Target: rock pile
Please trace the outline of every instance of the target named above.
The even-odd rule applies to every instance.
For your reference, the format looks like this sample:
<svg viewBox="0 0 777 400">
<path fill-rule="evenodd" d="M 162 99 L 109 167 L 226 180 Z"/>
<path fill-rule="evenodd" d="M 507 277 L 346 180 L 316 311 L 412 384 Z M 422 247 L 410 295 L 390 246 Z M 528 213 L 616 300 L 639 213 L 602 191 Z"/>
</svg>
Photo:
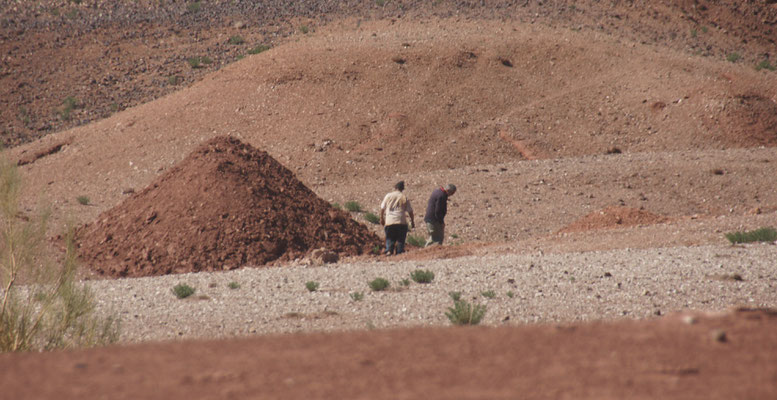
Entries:
<svg viewBox="0 0 777 400">
<path fill-rule="evenodd" d="M 131 277 L 233 269 L 245 266 L 261 266 L 270 262 L 296 259 L 320 248 L 342 255 L 357 255 L 370 252 L 381 240 L 343 211 L 334 208 L 299 181 L 294 174 L 264 152 L 231 137 L 217 137 L 205 143 L 146 188 L 134 194 L 120 205 L 101 214 L 96 222 L 81 227 L 76 234 L 82 261 L 99 274 L 114 277 Z"/>
</svg>

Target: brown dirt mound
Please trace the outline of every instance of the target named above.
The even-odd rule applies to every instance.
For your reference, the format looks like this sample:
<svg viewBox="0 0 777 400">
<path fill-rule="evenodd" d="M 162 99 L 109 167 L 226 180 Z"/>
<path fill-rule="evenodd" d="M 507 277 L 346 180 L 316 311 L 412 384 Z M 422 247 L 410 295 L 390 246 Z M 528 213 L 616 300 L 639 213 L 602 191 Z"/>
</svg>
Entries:
<svg viewBox="0 0 777 400">
<path fill-rule="evenodd" d="M 381 242 L 379 238 L 344 212 L 333 208 L 298 180 L 294 174 L 264 152 L 233 138 L 217 137 L 205 143 L 146 188 L 114 208 L 103 213 L 96 222 L 83 227 L 77 232 L 82 258 L 100 274 L 110 276 L 149 276 L 189 272 L 233 269 L 246 265 L 262 265 L 275 260 L 291 260 L 320 247 L 345 255 L 363 254 Z"/>
<path fill-rule="evenodd" d="M 599 211 L 594 212 L 589 214 L 577 221 L 561 229 L 560 233 L 580 232 L 598 229 L 608 229 L 629 226 L 656 224 L 668 221 L 666 217 L 654 214 L 644 210 L 618 206 L 611 206 Z"/>
</svg>

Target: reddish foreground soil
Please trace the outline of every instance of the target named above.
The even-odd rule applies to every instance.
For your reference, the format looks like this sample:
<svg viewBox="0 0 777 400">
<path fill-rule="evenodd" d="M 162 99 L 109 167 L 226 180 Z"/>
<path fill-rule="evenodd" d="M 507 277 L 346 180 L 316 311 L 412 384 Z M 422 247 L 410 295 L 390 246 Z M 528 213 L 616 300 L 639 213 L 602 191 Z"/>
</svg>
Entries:
<svg viewBox="0 0 777 400">
<path fill-rule="evenodd" d="M 555 326 L 529 326 L 521 328 L 436 328 L 277 336 L 225 341 L 152 344 L 71 352 L 0 355 L 0 385 L 8 399 L 167 399 L 180 397 L 190 399 L 516 399 L 777 399 L 777 311 L 741 310 L 724 315 L 696 317 L 673 315 L 658 320 Z"/>
</svg>

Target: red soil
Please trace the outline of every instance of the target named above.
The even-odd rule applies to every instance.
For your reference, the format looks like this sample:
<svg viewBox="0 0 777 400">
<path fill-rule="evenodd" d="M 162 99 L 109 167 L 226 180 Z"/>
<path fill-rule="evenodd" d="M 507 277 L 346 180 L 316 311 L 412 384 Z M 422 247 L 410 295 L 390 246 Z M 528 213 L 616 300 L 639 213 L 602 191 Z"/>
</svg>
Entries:
<svg viewBox="0 0 777 400">
<path fill-rule="evenodd" d="M 299 181 L 294 174 L 264 152 L 230 137 L 217 137 L 205 143 L 145 189 L 102 214 L 95 223 L 88 224 L 79 230 L 80 255 L 98 274 L 110 276 L 148 276 L 201 271 L 226 270 L 248 265 L 259 266 L 272 261 L 296 259 L 319 247 L 345 255 L 364 254 L 380 243 L 379 238 L 351 218 L 347 213 L 333 208 Z"/>
</svg>

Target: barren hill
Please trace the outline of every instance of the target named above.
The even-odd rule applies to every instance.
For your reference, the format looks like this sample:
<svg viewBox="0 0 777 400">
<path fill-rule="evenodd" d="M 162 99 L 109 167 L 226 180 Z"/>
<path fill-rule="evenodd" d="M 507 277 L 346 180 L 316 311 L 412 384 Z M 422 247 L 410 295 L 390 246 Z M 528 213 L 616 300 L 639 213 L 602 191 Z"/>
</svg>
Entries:
<svg viewBox="0 0 777 400">
<path fill-rule="evenodd" d="M 216 137 L 228 136 L 263 150 L 326 203 L 355 201 L 374 213 L 383 196 L 400 177 L 419 215 L 432 188 L 452 182 L 460 188 L 450 201 L 445 246 L 411 250 L 398 258 L 367 256 L 329 267 L 289 267 L 96 282 L 102 312 L 118 309 L 133 340 L 365 328 L 442 325 L 451 292 L 466 287 L 465 299 L 489 304 L 488 324 L 505 328 L 393 330 L 255 338 L 247 341 L 189 342 L 44 354 L 0 356 L 8 386 L 18 398 L 39 398 L 54 393 L 64 398 L 213 397 L 256 398 L 258 392 L 294 398 L 500 397 L 555 398 L 774 398 L 775 312 L 747 307 L 775 307 L 774 244 L 732 247 L 723 233 L 777 225 L 777 75 L 773 70 L 777 4 L 772 1 L 420 1 L 332 2 L 173 1 L 85 2 L 14 2 L 1 17 L 3 141 L 14 146 L 5 155 L 19 162 L 25 183 L 24 212 L 33 212 L 41 199 L 52 205 L 55 235 L 69 222 L 91 226 L 140 196 L 143 189 L 176 173 L 191 152 Z M 356 299 L 367 281 L 380 273 L 399 282 L 413 269 L 429 267 L 440 273 L 434 285 L 410 285 Z M 190 303 L 171 296 L 172 279 L 196 280 L 209 294 Z M 330 287 L 315 293 L 303 289 L 304 280 L 321 280 Z M 649 320 L 582 323 L 605 315 Z M 228 278 L 248 283 L 244 291 L 225 289 Z M 273 47 L 237 60 L 260 43 Z M 485 290 L 492 286 L 500 291 L 486 301 Z M 200 364 L 180 362 L 195 353 Z M 152 200 L 161 204 L 175 196 L 167 194 Z M 263 367 L 270 370 L 257 381 L 254 375 Z"/>
</svg>

